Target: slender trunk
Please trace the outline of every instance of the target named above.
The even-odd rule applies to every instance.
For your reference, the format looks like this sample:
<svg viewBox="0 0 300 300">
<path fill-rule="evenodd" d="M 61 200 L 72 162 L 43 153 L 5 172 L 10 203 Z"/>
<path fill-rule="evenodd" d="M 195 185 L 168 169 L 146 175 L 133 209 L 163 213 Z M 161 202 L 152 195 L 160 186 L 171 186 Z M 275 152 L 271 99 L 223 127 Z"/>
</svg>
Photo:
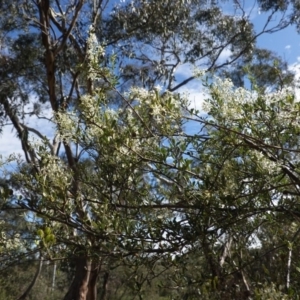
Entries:
<svg viewBox="0 0 300 300">
<path fill-rule="evenodd" d="M 288 257 L 287 272 L 286 288 L 289 289 L 290 287 L 290 279 L 291 269 L 292 253 L 292 249 L 293 248 L 289 247 Z"/>
<path fill-rule="evenodd" d="M 223 252 L 220 259 L 219 263 L 221 268 L 223 268 L 223 266 L 227 257 L 230 256 L 230 252 L 231 248 L 232 240 L 231 236 L 228 236 L 227 240 L 224 246 Z"/>
<path fill-rule="evenodd" d="M 109 273 L 107 272 L 105 272 L 103 278 L 102 290 L 101 297 L 100 299 L 102 300 L 106 300 L 107 298 L 107 289 L 108 285 Z"/>
<path fill-rule="evenodd" d="M 40 259 L 39 263 L 38 268 L 34 277 L 32 281 L 26 290 L 18 299 L 18 300 L 22 300 L 26 299 L 30 292 L 34 286 L 38 278 L 41 271 L 43 262 L 43 258 L 41 256 Z"/>
<path fill-rule="evenodd" d="M 74 278 L 67 294 L 65 295 L 64 300 L 97 300 L 97 291 L 96 286 L 98 274 L 98 270 L 97 266 L 93 263 L 91 259 L 84 256 L 75 258 L 76 263 L 76 267 L 75 274 Z"/>
<path fill-rule="evenodd" d="M 54 262 L 53 270 L 52 283 L 52 293 L 54 291 L 55 287 L 56 272 L 56 262 Z"/>
</svg>

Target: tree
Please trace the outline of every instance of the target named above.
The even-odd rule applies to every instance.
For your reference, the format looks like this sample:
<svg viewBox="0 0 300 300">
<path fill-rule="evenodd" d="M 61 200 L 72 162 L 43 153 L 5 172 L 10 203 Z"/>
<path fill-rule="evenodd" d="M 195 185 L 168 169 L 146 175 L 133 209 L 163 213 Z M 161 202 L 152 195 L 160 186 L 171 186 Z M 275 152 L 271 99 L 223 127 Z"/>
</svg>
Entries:
<svg viewBox="0 0 300 300">
<path fill-rule="evenodd" d="M 206 105 L 211 119 L 206 121 L 198 120 L 211 128 L 211 140 L 214 144 L 214 155 L 208 152 L 211 158 L 209 171 L 213 173 L 209 178 L 215 180 L 210 182 L 212 190 L 217 190 L 213 197 L 218 199 L 215 209 L 223 212 L 224 220 L 229 223 L 229 227 L 224 233 L 223 247 L 228 247 L 225 255 L 230 255 L 230 249 L 235 248 L 231 258 L 233 266 L 239 271 L 244 285 L 244 289 L 250 292 L 252 288 L 264 279 L 258 274 L 263 274 L 278 288 L 285 287 L 290 295 L 297 295 L 297 283 L 291 288 L 290 277 L 292 267 L 291 254 L 297 246 L 298 226 L 298 206 L 297 202 L 298 194 L 298 135 L 298 108 L 299 104 L 290 88 L 280 89 L 272 94 L 262 93 L 258 88 L 252 92 L 240 88 L 235 89 L 230 81 L 218 80 L 210 89 L 211 98 Z M 283 259 L 280 273 L 286 275 L 280 278 L 272 276 L 274 274 L 272 261 L 279 258 Z M 248 269 L 248 265 L 252 266 L 261 254 L 262 267 L 256 266 L 261 272 L 255 273 Z M 244 224 L 235 230 L 230 226 L 231 222 Z M 267 291 L 263 290 L 257 294 L 261 295 Z M 221 228 L 227 228 L 224 222 Z M 254 282 L 248 282 L 253 278 Z M 279 298 L 284 296 L 280 293 Z M 272 286 L 269 291 L 273 290 Z"/>
<path fill-rule="evenodd" d="M 189 110 L 187 100 L 178 93 L 178 89 L 194 79 L 194 74 L 177 82 L 175 70 L 180 64 L 189 63 L 199 67 L 203 61 L 208 71 L 217 70 L 236 64 L 240 77 L 243 60 L 250 64 L 253 57 L 276 59 L 268 53 L 255 49 L 255 40 L 261 33 L 279 31 L 295 19 L 282 19 L 273 27 L 269 27 L 272 16 L 289 8 L 281 6 L 267 6 L 262 2 L 262 9 L 270 9 L 270 16 L 262 32 L 255 33 L 243 7 L 238 5 L 235 15 L 227 15 L 214 3 L 204 6 L 203 1 L 172 1 L 172 5 L 161 1 L 139 1 L 112 7 L 110 1 L 40 1 L 4 2 L 0 4 L 8 13 L 0 18 L 1 36 L 5 50 L 1 55 L 1 83 L 0 98 L 2 123 L 11 122 L 18 135 L 26 161 L 18 161 L 18 169 L 10 174 L 9 183 L 22 198 L 15 198 L 5 205 L 11 208 L 20 208 L 38 217 L 29 232 L 32 238 L 40 241 L 33 249 L 42 252 L 46 259 L 64 259 L 73 263 L 75 276 L 64 299 L 96 299 L 98 274 L 103 275 L 100 294 L 103 300 L 107 297 L 109 275 L 112 269 L 120 265 L 149 272 L 136 277 L 133 289 L 141 295 L 144 283 L 155 277 L 162 266 L 166 269 L 182 268 L 183 276 L 173 278 L 176 286 L 191 287 L 195 281 L 186 276 L 185 260 L 202 251 L 199 261 L 211 271 L 198 277 L 197 287 L 183 297 L 194 297 L 201 289 L 220 281 L 217 292 L 226 295 L 238 292 L 227 282 L 242 282 L 248 294 L 252 292 L 243 268 L 240 249 L 249 249 L 249 241 L 242 236 L 253 234 L 258 226 L 249 220 L 245 229 L 235 225 L 251 215 L 258 222 L 258 214 L 267 215 L 267 208 L 256 209 L 256 200 L 250 205 L 240 183 L 241 178 L 248 179 L 250 169 L 256 177 L 262 177 L 257 156 L 250 157 L 241 169 L 238 157 L 243 157 L 239 150 L 233 151 L 235 141 L 224 142 L 222 129 L 232 124 L 212 123 L 202 120 L 200 134 L 191 136 L 184 132 L 184 124 L 194 112 Z M 44 131 L 25 124 L 29 117 L 46 118 L 50 121 Z M 257 204 L 266 196 L 268 177 L 255 187 L 253 178 L 253 193 L 258 195 Z M 238 250 L 226 271 L 224 266 L 233 243 Z M 242 199 L 239 204 L 243 209 L 240 218 L 230 204 L 233 199 Z M 270 83 L 276 84 L 278 68 L 270 66 Z M 231 57 L 226 62 L 218 60 L 223 50 L 231 50 Z M 47 135 L 52 125 L 54 133 L 53 142 Z M 218 122 L 218 112 L 209 112 Z M 251 146 L 251 139 L 245 142 L 245 148 Z M 212 89 L 212 97 L 219 91 Z"/>
</svg>

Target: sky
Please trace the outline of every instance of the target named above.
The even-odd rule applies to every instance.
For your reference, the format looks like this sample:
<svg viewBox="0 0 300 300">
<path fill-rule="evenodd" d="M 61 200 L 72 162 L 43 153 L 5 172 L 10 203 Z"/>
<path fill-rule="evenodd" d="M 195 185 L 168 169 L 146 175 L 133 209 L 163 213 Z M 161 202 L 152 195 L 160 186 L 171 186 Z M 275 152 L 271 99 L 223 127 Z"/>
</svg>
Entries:
<svg viewBox="0 0 300 300">
<path fill-rule="evenodd" d="M 265 34 L 259 37 L 256 44 L 260 47 L 272 50 L 283 57 L 287 62 L 290 68 L 297 73 L 299 73 L 298 77 L 300 80 L 300 34 L 298 34 L 295 27 L 291 26 L 277 33 L 269 34 Z M 7 156 L 13 152 L 16 153 L 22 153 L 19 139 L 16 137 L 16 133 L 12 131 L 12 126 L 5 126 L 0 136 L 0 153 L 3 157 Z M 199 109 L 202 105 L 203 99 L 206 97 L 203 91 L 201 82 L 198 80 L 194 80 L 180 90 L 182 92 L 187 92 L 192 105 Z M 252 10 L 250 17 L 254 24 L 256 30 L 259 31 L 262 27 L 266 19 L 266 15 L 260 13 L 259 9 L 256 8 Z M 192 74 L 192 67 L 185 65 L 178 68 L 177 72 L 177 76 L 187 77 Z M 35 117 L 27 126 L 42 128 L 49 128 L 49 126 L 45 126 L 48 121 L 44 119 L 37 120 Z M 228 50 L 222 54 L 221 60 L 225 60 L 231 54 Z M 191 125 L 186 128 L 190 134 L 195 133 L 197 130 Z M 43 132 L 43 134 L 49 134 L 49 132 Z M 31 107 L 26 108 L 30 111 Z"/>
<path fill-rule="evenodd" d="M 299 79 L 300 77 L 300 33 L 297 33 L 296 26 L 290 26 L 286 28 L 277 32 L 270 34 L 266 33 L 258 37 L 256 43 L 259 48 L 265 48 L 273 51 L 284 59 L 288 64 L 291 70 L 292 70 L 296 73 L 299 73 Z M 181 90 L 185 91 L 189 91 L 191 95 L 191 99 L 195 104 L 196 108 L 201 108 L 201 102 L 203 98 L 203 93 L 199 92 L 199 82 L 192 82 Z M 260 32 L 265 24 L 266 19 L 269 14 L 260 13 L 259 9 L 255 9 L 251 12 L 250 19 L 253 21 L 256 32 Z M 222 54 L 220 59 L 225 61 L 230 55 L 230 51 L 226 51 Z M 189 71 L 187 66 L 182 66 L 182 69 L 179 69 L 179 71 L 186 75 Z M 275 24 L 277 20 L 275 16 L 274 21 L 270 22 L 271 26 Z"/>
</svg>

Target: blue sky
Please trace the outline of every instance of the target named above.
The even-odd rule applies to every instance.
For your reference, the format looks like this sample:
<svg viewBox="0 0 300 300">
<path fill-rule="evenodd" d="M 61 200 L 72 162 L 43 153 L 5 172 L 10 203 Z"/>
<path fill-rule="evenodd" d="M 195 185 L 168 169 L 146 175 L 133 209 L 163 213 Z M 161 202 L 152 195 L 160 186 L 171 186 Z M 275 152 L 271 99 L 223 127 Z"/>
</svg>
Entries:
<svg viewBox="0 0 300 300">
<path fill-rule="evenodd" d="M 295 26 L 290 26 L 285 29 L 281 31 L 271 34 L 264 34 L 258 38 L 257 43 L 259 47 L 266 48 L 272 50 L 281 56 L 290 64 L 297 62 L 297 57 L 300 57 L 300 34 L 297 33 Z M 261 28 L 264 17 L 259 15 L 254 18 L 254 21 L 257 28 Z"/>
<path fill-rule="evenodd" d="M 300 77 L 300 70 L 298 71 L 300 64 L 300 34 L 297 33 L 295 26 L 290 26 L 287 28 L 274 34 L 264 34 L 258 38 L 257 43 L 258 47 L 266 48 L 274 51 L 285 59 L 293 70 L 299 72 L 299 79 Z M 12 132 L 12 126 L 7 126 L 3 131 L 3 132 L 0 136 L 0 154 L 6 156 L 13 152 L 22 153 L 20 142 L 16 136 L 16 134 Z M 196 80 L 191 82 L 181 90 L 189 93 L 190 100 L 195 107 L 200 108 L 202 101 L 205 96 L 201 90 L 202 83 Z M 259 32 L 265 23 L 267 15 L 259 12 L 259 8 L 254 8 L 251 12 L 250 18 L 254 24 L 256 31 Z M 181 66 L 178 71 L 178 75 L 186 78 L 191 74 L 191 70 L 190 66 Z M 40 123 L 46 120 L 39 120 L 35 118 L 28 125 L 32 127 L 47 128 L 47 126 L 44 126 Z M 222 59 L 226 59 L 227 54 L 229 56 L 231 52 L 228 51 L 223 53 Z M 189 126 L 190 133 L 195 133 L 198 129 Z M 275 19 L 271 26 L 277 20 Z M 226 10 L 231 8 L 226 7 Z M 46 132 L 42 134 L 47 134 Z"/>
<path fill-rule="evenodd" d="M 274 33 L 264 33 L 257 39 L 256 43 L 259 48 L 265 48 L 270 50 L 282 57 L 284 61 L 286 61 L 290 69 L 297 73 L 296 78 L 300 80 L 300 33 L 298 33 L 295 26 L 291 26 Z M 203 100 L 207 97 L 203 91 L 201 91 L 202 85 L 199 80 L 194 80 L 180 90 L 188 93 L 191 101 L 191 105 L 196 107 L 197 109 L 201 109 Z M 251 10 L 251 15 L 249 16 L 254 25 L 255 30 L 257 33 L 261 32 L 269 14 L 270 13 L 261 13 L 257 7 Z M 186 123 L 186 131 L 190 134 L 199 133 L 199 125 L 191 122 Z M 187 77 L 192 73 L 188 66 L 183 66 L 179 69 L 180 77 Z M 270 22 L 270 27 L 274 26 L 279 19 L 279 16 L 275 16 L 274 20 Z M 221 59 L 226 60 L 226 58 L 230 56 L 230 51 L 224 52 Z M 225 10 L 229 12 L 230 10 L 227 4 Z M 250 10 L 251 6 L 247 9 Z"/>
<path fill-rule="evenodd" d="M 256 44 L 259 48 L 265 48 L 270 50 L 282 57 L 284 61 L 286 61 L 291 69 L 299 74 L 296 78 L 300 78 L 300 35 L 297 31 L 295 26 L 291 26 L 274 33 L 265 33 L 258 37 Z M 261 13 L 258 7 L 249 6 L 245 8 L 245 11 L 251 11 L 249 17 L 253 23 L 256 33 L 261 32 L 270 13 Z M 197 108 L 201 108 L 201 103 L 204 95 L 201 91 L 201 82 L 193 81 L 180 90 L 189 92 L 191 100 Z M 188 66 L 181 66 L 178 71 L 180 73 L 180 77 L 184 78 L 188 77 L 187 74 L 192 74 Z M 277 24 L 281 16 L 276 14 L 269 24 L 268 28 L 269 28 Z M 221 59 L 225 61 L 230 55 L 230 51 L 229 50 L 223 51 Z M 224 7 L 224 10 L 230 14 L 230 9 L 232 12 L 232 6 L 230 7 L 227 3 Z M 248 3 L 253 1 L 244 1 Z"/>
</svg>

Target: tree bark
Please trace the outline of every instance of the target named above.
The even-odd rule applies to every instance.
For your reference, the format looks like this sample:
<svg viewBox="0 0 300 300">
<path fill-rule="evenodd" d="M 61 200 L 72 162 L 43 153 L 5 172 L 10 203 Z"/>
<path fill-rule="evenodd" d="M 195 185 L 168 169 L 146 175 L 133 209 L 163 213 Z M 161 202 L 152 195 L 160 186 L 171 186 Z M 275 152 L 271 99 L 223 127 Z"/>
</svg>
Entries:
<svg viewBox="0 0 300 300">
<path fill-rule="evenodd" d="M 63 300 L 97 300 L 97 280 L 99 272 L 99 268 L 95 265 L 90 258 L 83 256 L 75 258 L 76 266 L 75 275 L 69 290 L 65 296 Z"/>
<path fill-rule="evenodd" d="M 95 263 L 92 263 L 91 265 L 92 267 L 89 281 L 88 288 L 88 292 L 86 300 L 94 300 L 98 299 L 97 296 L 97 281 L 100 269 L 100 266 Z"/>
<path fill-rule="evenodd" d="M 107 291 L 108 285 L 109 273 L 107 272 L 105 272 L 103 278 L 102 291 L 100 299 L 103 300 L 107 300 Z"/>
</svg>

